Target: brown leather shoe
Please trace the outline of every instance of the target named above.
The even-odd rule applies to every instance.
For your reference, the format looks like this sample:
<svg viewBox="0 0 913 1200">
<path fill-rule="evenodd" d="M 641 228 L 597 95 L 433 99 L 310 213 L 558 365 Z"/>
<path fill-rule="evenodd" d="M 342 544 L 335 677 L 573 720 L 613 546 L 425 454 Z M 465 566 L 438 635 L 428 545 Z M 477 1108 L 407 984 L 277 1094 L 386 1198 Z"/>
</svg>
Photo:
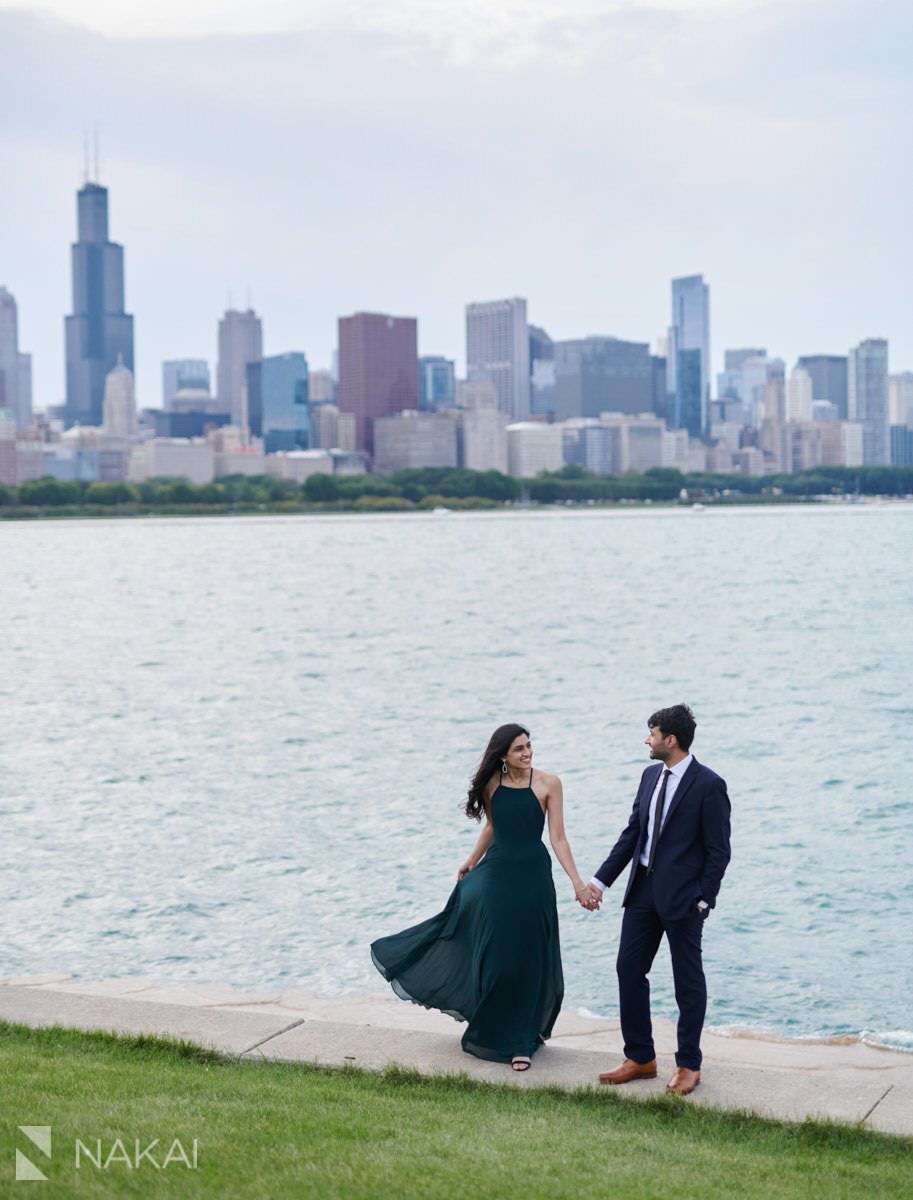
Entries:
<svg viewBox="0 0 913 1200">
<path fill-rule="evenodd" d="M 700 1082 L 700 1071 L 678 1067 L 673 1077 L 667 1085 L 665 1089 L 667 1093 L 685 1095 L 691 1094 Z"/>
<path fill-rule="evenodd" d="M 655 1059 L 645 1064 L 640 1064 L 633 1060 L 626 1058 L 620 1066 L 612 1070 L 599 1075 L 599 1082 L 604 1084 L 619 1085 L 638 1079 L 644 1079 L 655 1078 L 657 1074 L 657 1065 Z"/>
</svg>

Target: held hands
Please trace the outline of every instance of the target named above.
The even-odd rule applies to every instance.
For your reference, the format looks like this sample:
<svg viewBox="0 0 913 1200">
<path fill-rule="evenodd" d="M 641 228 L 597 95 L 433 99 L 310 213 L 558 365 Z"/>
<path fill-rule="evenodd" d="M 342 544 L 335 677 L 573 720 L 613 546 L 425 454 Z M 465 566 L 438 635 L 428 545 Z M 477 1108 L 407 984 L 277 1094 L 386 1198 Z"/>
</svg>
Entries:
<svg viewBox="0 0 913 1200">
<path fill-rule="evenodd" d="M 581 883 L 581 885 L 575 889 L 575 898 L 581 906 L 589 911 L 596 911 L 600 906 L 602 899 L 602 893 L 590 883 Z"/>
</svg>

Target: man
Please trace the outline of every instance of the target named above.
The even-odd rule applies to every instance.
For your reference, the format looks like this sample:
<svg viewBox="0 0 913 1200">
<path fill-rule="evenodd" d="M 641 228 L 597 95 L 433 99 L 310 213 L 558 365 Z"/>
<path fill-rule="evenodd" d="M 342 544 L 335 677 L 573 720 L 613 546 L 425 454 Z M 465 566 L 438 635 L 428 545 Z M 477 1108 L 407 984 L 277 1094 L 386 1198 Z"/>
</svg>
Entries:
<svg viewBox="0 0 913 1200">
<path fill-rule="evenodd" d="M 665 1091 L 687 1096 L 700 1083 L 700 1038 L 705 1015 L 707 994 L 701 952 L 703 924 L 714 905 L 730 856 L 730 805 L 725 782 L 690 753 L 696 725 L 691 709 L 683 704 L 657 711 L 649 718 L 646 744 L 658 764 L 644 770 L 629 822 L 589 885 L 589 895 L 580 899 L 586 908 L 598 908 L 605 890 L 630 862 L 631 867 L 623 899 L 624 912 L 617 964 L 625 1060 L 620 1066 L 599 1076 L 601 1083 L 620 1084 L 657 1075 L 650 1010 L 648 975 L 664 932 L 669 944 L 679 1016 L 675 1073 Z"/>
</svg>

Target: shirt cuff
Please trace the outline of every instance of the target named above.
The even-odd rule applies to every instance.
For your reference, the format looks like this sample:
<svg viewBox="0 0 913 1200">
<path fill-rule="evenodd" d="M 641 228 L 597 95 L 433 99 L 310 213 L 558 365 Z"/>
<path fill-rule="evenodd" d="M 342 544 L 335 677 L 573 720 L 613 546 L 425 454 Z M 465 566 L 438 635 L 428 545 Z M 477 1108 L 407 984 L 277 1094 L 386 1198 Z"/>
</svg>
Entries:
<svg viewBox="0 0 913 1200">
<path fill-rule="evenodd" d="M 594 876 L 589 882 L 593 886 L 597 888 L 600 892 L 604 892 L 607 885 L 600 880 Z"/>
</svg>

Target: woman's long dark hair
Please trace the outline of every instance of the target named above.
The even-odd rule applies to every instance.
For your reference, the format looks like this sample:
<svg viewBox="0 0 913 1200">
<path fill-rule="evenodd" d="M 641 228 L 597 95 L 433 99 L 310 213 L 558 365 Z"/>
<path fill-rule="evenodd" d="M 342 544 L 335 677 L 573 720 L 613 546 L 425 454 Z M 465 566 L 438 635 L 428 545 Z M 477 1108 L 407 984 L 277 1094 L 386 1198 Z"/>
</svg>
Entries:
<svg viewBox="0 0 913 1200">
<path fill-rule="evenodd" d="M 521 735 L 530 736 L 527 728 L 515 723 L 510 723 L 498 727 L 492 735 L 478 767 L 471 781 L 465 808 L 466 816 L 480 821 L 485 812 L 485 789 L 494 774 L 500 774 L 503 761 L 512 742 Z"/>
</svg>

